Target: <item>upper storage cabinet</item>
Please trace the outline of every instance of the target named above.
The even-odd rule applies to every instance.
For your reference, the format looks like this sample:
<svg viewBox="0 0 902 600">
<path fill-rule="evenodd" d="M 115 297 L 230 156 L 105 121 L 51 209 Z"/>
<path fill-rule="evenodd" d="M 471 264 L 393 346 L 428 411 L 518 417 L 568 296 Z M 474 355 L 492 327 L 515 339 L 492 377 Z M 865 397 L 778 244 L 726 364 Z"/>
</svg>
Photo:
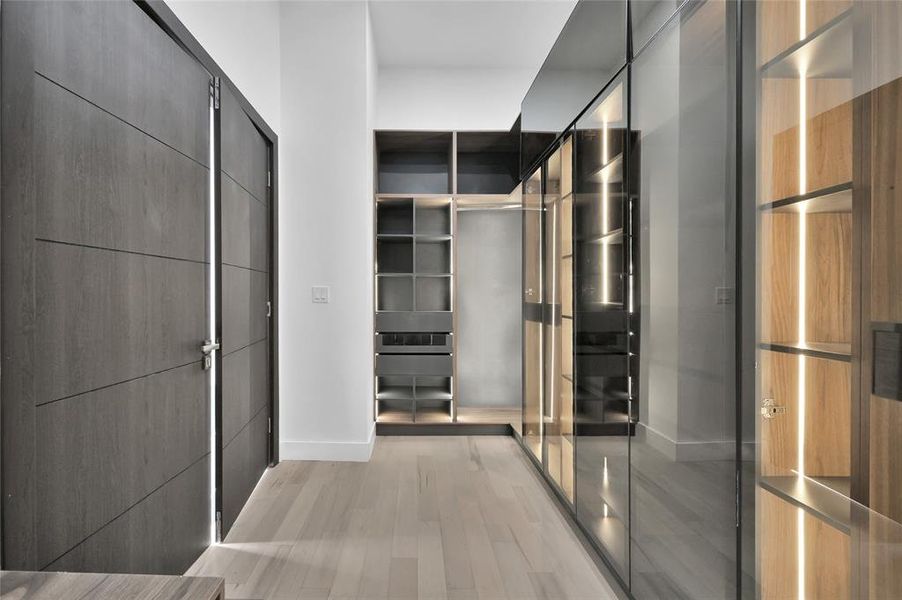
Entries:
<svg viewBox="0 0 902 600">
<path fill-rule="evenodd" d="M 529 171 L 544 152 L 626 63 L 626 0 L 612 0 L 606 1 L 582 0 L 577 4 L 521 104 L 521 174 Z"/>
<path fill-rule="evenodd" d="M 416 132 L 380 131 L 375 133 L 375 138 L 377 161 L 377 194 L 448 194 L 452 192 L 452 172 L 453 134 L 449 132 Z"/>
<path fill-rule="evenodd" d="M 519 184 L 519 137 L 511 132 L 457 132 L 457 194 L 509 194 Z"/>
</svg>

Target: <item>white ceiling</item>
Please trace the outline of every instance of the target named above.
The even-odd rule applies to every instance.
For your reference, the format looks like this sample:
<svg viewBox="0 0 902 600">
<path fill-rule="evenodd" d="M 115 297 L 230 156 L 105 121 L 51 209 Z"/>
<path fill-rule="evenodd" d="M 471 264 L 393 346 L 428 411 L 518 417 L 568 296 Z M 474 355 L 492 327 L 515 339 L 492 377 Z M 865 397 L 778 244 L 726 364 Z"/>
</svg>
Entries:
<svg viewBox="0 0 902 600">
<path fill-rule="evenodd" d="M 378 64 L 383 67 L 434 68 L 517 68 L 538 70 L 574 7 L 576 0 L 370 0 L 370 13 Z"/>
</svg>

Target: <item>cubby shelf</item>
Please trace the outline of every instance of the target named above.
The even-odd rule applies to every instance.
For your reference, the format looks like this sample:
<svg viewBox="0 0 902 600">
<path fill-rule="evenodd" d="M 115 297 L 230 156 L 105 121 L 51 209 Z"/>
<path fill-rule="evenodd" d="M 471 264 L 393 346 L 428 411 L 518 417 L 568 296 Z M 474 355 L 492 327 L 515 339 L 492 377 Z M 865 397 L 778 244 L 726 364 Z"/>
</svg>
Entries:
<svg viewBox="0 0 902 600">
<path fill-rule="evenodd" d="M 384 386 L 380 388 L 376 395 L 377 399 L 381 401 L 410 401 L 414 400 L 413 388 L 409 386 L 392 385 L 394 386 Z"/>
<path fill-rule="evenodd" d="M 780 199 L 760 206 L 762 211 L 783 212 L 803 212 L 807 214 L 828 213 L 851 213 L 853 205 L 852 182 L 845 182 L 840 184 L 817 190 L 804 194 Z"/>
</svg>

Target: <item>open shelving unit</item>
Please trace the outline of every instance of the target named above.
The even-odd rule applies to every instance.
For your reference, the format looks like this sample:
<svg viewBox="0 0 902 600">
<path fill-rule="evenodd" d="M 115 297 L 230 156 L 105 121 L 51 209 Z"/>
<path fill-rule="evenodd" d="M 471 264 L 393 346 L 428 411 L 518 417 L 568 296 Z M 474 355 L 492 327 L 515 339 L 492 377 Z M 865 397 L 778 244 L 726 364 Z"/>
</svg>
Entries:
<svg viewBox="0 0 902 600">
<path fill-rule="evenodd" d="M 376 196 L 376 316 L 392 313 L 400 327 L 376 328 L 376 416 L 379 421 L 396 423 L 437 422 L 442 414 L 447 422 L 453 419 L 452 368 L 453 344 L 452 317 L 452 200 L 450 196 Z M 446 317 L 424 326 L 417 323 L 417 313 Z M 449 360 L 437 361 L 433 359 L 442 356 Z"/>
<path fill-rule="evenodd" d="M 454 132 L 376 131 L 375 136 L 375 177 L 376 191 L 374 211 L 375 345 L 375 413 L 377 422 L 420 424 L 455 423 L 457 419 L 455 376 L 455 224 L 458 199 L 467 204 L 497 196 L 501 202 L 518 183 L 519 154 L 518 137 L 509 132 Z"/>
<path fill-rule="evenodd" d="M 853 151 L 852 12 L 850 2 L 766 2 L 758 15 L 758 81 L 760 113 L 758 123 L 759 303 L 759 423 L 760 449 L 758 500 L 761 556 L 803 557 L 777 570 L 760 566 L 762 593 L 769 596 L 817 594 L 809 587 L 829 576 L 833 592 L 850 588 L 852 489 L 856 460 L 852 429 L 857 393 L 852 381 L 854 328 L 853 259 L 858 242 L 853 226 L 856 192 L 853 182 Z M 818 543 L 807 551 L 821 560 L 815 567 L 804 562 L 805 546 Z"/>
</svg>

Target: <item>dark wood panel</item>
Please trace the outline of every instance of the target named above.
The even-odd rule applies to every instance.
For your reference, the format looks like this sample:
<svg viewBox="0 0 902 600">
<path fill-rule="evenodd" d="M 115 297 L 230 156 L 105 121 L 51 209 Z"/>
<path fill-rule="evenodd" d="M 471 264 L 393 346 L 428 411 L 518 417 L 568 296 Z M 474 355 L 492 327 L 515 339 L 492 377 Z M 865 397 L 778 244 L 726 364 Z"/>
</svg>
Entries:
<svg viewBox="0 0 902 600">
<path fill-rule="evenodd" d="M 35 343 L 40 362 L 40 376 L 35 378 L 36 400 L 39 404 L 190 363 L 200 359 L 199 346 L 205 336 L 205 264 L 46 242 L 36 245 L 36 299 L 38 316 Z"/>
<path fill-rule="evenodd" d="M 209 182 L 208 169 L 45 79 L 35 75 L 35 164 L 41 165 L 42 176 L 36 179 L 38 215 L 36 235 L 42 238 L 203 261 L 206 254 L 205 239 L 207 191 Z"/>
<path fill-rule="evenodd" d="M 222 531 L 224 539 L 267 466 L 268 462 L 267 442 L 268 436 L 268 421 L 269 413 L 267 409 L 262 409 L 251 421 L 230 443 L 223 448 L 223 477 L 222 490 L 223 500 Z"/>
<path fill-rule="evenodd" d="M 45 566 L 209 452 L 210 438 L 206 375 L 197 361 L 187 366 L 38 407 L 37 412 L 37 501 L 38 565 Z"/>
<path fill-rule="evenodd" d="M 268 329 L 266 304 L 268 297 L 268 274 L 223 264 L 222 273 L 222 351 L 224 355 L 267 337 Z"/>
<path fill-rule="evenodd" d="M 201 65 L 186 55 L 182 49 L 140 9 L 131 2 L 41 2 L 36 6 L 35 70 L 101 107 L 205 165 L 209 160 L 209 84 L 209 75 Z"/>
<path fill-rule="evenodd" d="M 230 265 L 250 268 L 262 271 L 269 271 L 269 208 L 263 203 L 252 196 L 228 176 L 223 176 L 221 189 L 222 197 L 222 261 Z"/>
<path fill-rule="evenodd" d="M 111 573 L 183 574 L 210 542 L 210 500 L 209 455 L 198 461 L 129 510 L 46 568 L 51 571 L 89 571 Z"/>
<path fill-rule="evenodd" d="M 260 409 L 269 404 L 269 347 L 268 340 L 263 340 L 223 357 L 222 366 L 223 389 L 222 394 L 222 444 L 227 445 Z"/>
<path fill-rule="evenodd" d="M 0 273 L 2 324 L 0 395 L 0 441 L 2 445 L 2 496 L 2 532 L 4 568 L 34 569 L 36 548 L 33 513 L 35 489 L 34 470 L 34 333 L 35 321 L 33 252 L 35 171 L 31 168 L 33 127 L 33 71 L 31 56 L 33 10 L 28 2 L 5 2 L 2 7 L 0 50 L 2 82 L 0 86 L 0 130 L 2 134 L 2 177 L 0 183 L 2 218 L 2 267 Z"/>
<path fill-rule="evenodd" d="M 265 140 L 246 114 L 230 91 L 227 86 L 223 86 L 221 92 L 221 140 L 222 170 L 260 201 L 268 204 L 267 176 L 268 166 L 268 150 Z"/>
</svg>

